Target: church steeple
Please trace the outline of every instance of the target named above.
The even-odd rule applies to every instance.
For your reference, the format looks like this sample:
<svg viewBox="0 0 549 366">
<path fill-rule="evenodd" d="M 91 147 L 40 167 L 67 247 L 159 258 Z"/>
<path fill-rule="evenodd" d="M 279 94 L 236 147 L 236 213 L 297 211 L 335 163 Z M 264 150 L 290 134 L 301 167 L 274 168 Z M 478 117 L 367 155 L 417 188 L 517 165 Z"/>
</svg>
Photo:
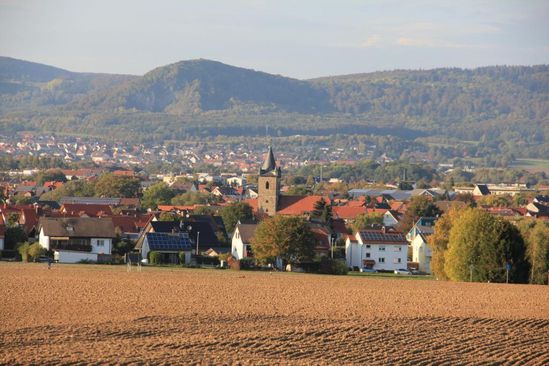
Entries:
<svg viewBox="0 0 549 366">
<path fill-rule="evenodd" d="M 273 174 L 273 172 L 276 176 L 280 176 L 280 169 L 276 167 L 276 162 L 275 160 L 273 151 L 271 146 L 269 146 L 269 149 L 262 166 L 261 166 L 259 174 L 262 175 L 269 174 Z"/>
<path fill-rule="evenodd" d="M 258 187 L 258 207 L 259 211 L 268 215 L 273 216 L 277 212 L 280 190 L 281 169 L 277 167 L 271 145 L 269 149 L 262 166 L 259 170 Z"/>
</svg>

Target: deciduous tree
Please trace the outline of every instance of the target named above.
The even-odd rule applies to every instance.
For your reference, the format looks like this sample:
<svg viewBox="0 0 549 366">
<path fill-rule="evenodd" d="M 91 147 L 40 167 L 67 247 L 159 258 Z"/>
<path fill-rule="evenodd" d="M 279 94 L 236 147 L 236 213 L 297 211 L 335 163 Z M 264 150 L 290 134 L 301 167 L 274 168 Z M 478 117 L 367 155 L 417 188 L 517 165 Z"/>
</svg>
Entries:
<svg viewBox="0 0 549 366">
<path fill-rule="evenodd" d="M 232 233 L 234 230 L 236 225 L 239 220 L 252 219 L 254 214 L 250 205 L 244 202 L 237 202 L 224 207 L 221 211 L 221 214 L 225 228 L 228 232 Z"/>
<path fill-rule="evenodd" d="M 456 281 L 468 281 L 472 270 L 472 281 L 488 282 L 505 282 L 505 268 L 508 263 L 512 265 L 510 273 L 510 282 L 526 282 L 528 274 L 528 265 L 524 258 L 525 248 L 523 240 L 518 229 L 506 220 L 494 217 L 480 209 L 466 209 L 453 224 L 450 233 L 444 268 L 449 279 Z"/>
<path fill-rule="evenodd" d="M 307 223 L 303 218 L 279 215 L 265 220 L 259 224 L 257 228 L 251 243 L 254 255 L 258 259 L 268 263 L 274 263 L 277 257 L 282 259 L 285 263 L 297 263 L 305 260 L 309 260 L 313 257 L 316 240 Z"/>
</svg>

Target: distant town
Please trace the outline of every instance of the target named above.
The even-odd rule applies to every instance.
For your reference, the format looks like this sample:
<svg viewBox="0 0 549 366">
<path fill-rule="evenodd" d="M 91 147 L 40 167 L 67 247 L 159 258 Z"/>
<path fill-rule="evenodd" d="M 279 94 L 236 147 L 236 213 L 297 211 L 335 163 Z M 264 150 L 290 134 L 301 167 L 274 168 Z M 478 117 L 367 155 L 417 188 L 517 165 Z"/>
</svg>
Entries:
<svg viewBox="0 0 549 366">
<path fill-rule="evenodd" d="M 364 164 L 386 173 L 395 162 L 385 156 L 365 164 L 368 154 L 358 154 L 355 148 L 322 148 L 322 160 L 304 161 L 293 151 L 274 152 L 272 147 L 257 148 L 244 142 L 231 146 L 213 143 L 187 146 L 103 143 L 78 139 L 23 135 L 21 141 L 0 140 L 0 151 L 5 165 L 12 159 L 36 159 L 34 163 L 47 159 L 58 167 L 4 169 L 0 185 L 3 203 L 0 209 L 0 248 L 4 259 L 45 260 L 73 263 L 77 262 L 188 265 L 227 265 L 240 268 L 259 268 L 266 265 L 272 268 L 333 273 L 350 271 L 434 275 L 438 278 L 466 279 L 467 273 L 452 274 L 452 269 L 437 264 L 448 249 L 448 232 L 441 238 L 436 235 L 436 222 L 441 219 L 465 220 L 467 215 L 488 215 L 487 225 L 510 222 L 522 229 L 520 243 L 513 239 L 509 246 L 520 246 L 508 252 L 496 253 L 504 262 L 492 263 L 488 273 L 469 274 L 471 280 L 501 281 L 506 263 L 515 262 L 513 281 L 543 282 L 546 263 L 536 268 L 529 264 L 527 245 L 543 245 L 549 219 L 549 187 L 543 179 L 533 184 L 521 181 L 498 183 L 491 182 L 458 184 L 448 180 L 436 183 L 437 179 L 453 172 L 453 166 L 444 164 L 413 177 L 408 173 L 416 168 L 408 163 L 394 166 L 393 179 L 375 180 L 366 175 L 349 180 L 323 175 L 322 164 L 333 164 L 353 172 Z M 284 231 L 296 226 L 305 236 L 286 247 L 265 252 L 265 248 L 277 247 L 276 233 L 291 238 L 295 233 Z M 540 237 L 529 236 L 538 221 L 544 230 Z M 316 167 L 309 174 L 299 175 L 310 164 Z M 461 174 L 474 174 L 474 168 L 460 169 Z M 513 235 L 502 230 L 491 240 L 498 240 L 499 235 Z M 156 165 L 154 172 L 146 172 L 146 166 Z M 478 263 L 477 268 L 486 267 L 486 263 Z"/>
</svg>

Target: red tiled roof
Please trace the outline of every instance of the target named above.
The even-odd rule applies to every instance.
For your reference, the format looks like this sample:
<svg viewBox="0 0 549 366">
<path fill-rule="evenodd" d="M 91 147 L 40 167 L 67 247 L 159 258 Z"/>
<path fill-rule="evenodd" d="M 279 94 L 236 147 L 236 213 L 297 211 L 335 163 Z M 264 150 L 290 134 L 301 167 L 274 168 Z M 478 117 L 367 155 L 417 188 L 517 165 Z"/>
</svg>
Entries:
<svg viewBox="0 0 549 366">
<path fill-rule="evenodd" d="M 322 197 L 328 202 L 330 201 L 326 197 L 314 195 L 310 196 L 289 196 L 281 195 L 279 199 L 279 206 L 276 214 L 289 215 L 302 215 L 306 213 L 312 212 L 314 210 L 314 206 Z"/>
<path fill-rule="evenodd" d="M 55 181 L 46 181 L 43 186 L 44 188 L 48 188 L 52 187 L 52 188 L 56 189 L 62 186 L 63 186 L 64 183 L 63 182 Z"/>
<path fill-rule="evenodd" d="M 158 210 L 164 212 L 168 212 L 176 210 L 177 211 L 189 210 L 193 210 L 195 207 L 195 205 L 158 205 Z"/>
<path fill-rule="evenodd" d="M 118 176 L 134 176 L 134 172 L 130 170 L 115 170 L 113 173 L 113 175 Z"/>
<path fill-rule="evenodd" d="M 347 206 L 352 207 L 364 207 L 365 205 L 365 201 L 362 199 L 358 199 L 360 200 L 352 200 L 347 202 Z M 359 198 L 364 198 L 362 197 L 361 197 Z"/>
<path fill-rule="evenodd" d="M 333 217 L 335 218 L 348 219 L 355 219 L 358 215 L 367 213 L 367 209 L 365 207 L 361 206 L 354 206 L 356 207 L 350 206 L 333 206 L 332 209 Z"/>
<path fill-rule="evenodd" d="M 389 203 L 391 210 L 397 211 L 400 211 L 404 205 L 404 202 L 400 201 L 392 201 Z"/>
<path fill-rule="evenodd" d="M 258 208 L 258 203 L 257 198 L 249 198 L 251 199 L 247 199 L 243 200 L 243 201 L 251 206 L 253 211 L 256 212 L 257 212 Z"/>
<path fill-rule="evenodd" d="M 113 224 L 115 228 L 120 228 L 121 232 L 132 233 L 138 233 L 139 231 L 137 223 L 140 222 L 141 218 L 140 217 L 130 216 L 113 216 L 112 218 Z"/>
<path fill-rule="evenodd" d="M 113 215 L 111 208 L 107 205 L 97 204 L 69 204 L 67 203 L 62 205 L 61 211 L 65 213 L 75 214 L 85 214 L 91 217 L 109 216 Z"/>
<path fill-rule="evenodd" d="M 384 214 L 389 210 L 381 208 L 367 208 L 367 213 L 375 213 L 383 215 Z"/>
<path fill-rule="evenodd" d="M 34 208 L 28 208 L 20 210 L 22 214 L 21 218 L 24 218 L 24 225 L 27 232 L 27 233 L 31 231 L 33 228 L 37 226 L 39 218 Z"/>
</svg>

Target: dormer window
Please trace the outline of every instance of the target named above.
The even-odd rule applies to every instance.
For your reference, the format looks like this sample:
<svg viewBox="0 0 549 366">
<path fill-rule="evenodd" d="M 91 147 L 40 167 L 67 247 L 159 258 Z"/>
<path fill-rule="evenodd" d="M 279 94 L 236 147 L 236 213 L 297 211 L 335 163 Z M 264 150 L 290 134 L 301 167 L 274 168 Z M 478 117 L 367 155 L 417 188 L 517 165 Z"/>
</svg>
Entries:
<svg viewBox="0 0 549 366">
<path fill-rule="evenodd" d="M 74 231 L 74 228 L 71 226 L 67 226 L 66 229 L 68 231 L 72 231 L 70 232 Z"/>
</svg>

